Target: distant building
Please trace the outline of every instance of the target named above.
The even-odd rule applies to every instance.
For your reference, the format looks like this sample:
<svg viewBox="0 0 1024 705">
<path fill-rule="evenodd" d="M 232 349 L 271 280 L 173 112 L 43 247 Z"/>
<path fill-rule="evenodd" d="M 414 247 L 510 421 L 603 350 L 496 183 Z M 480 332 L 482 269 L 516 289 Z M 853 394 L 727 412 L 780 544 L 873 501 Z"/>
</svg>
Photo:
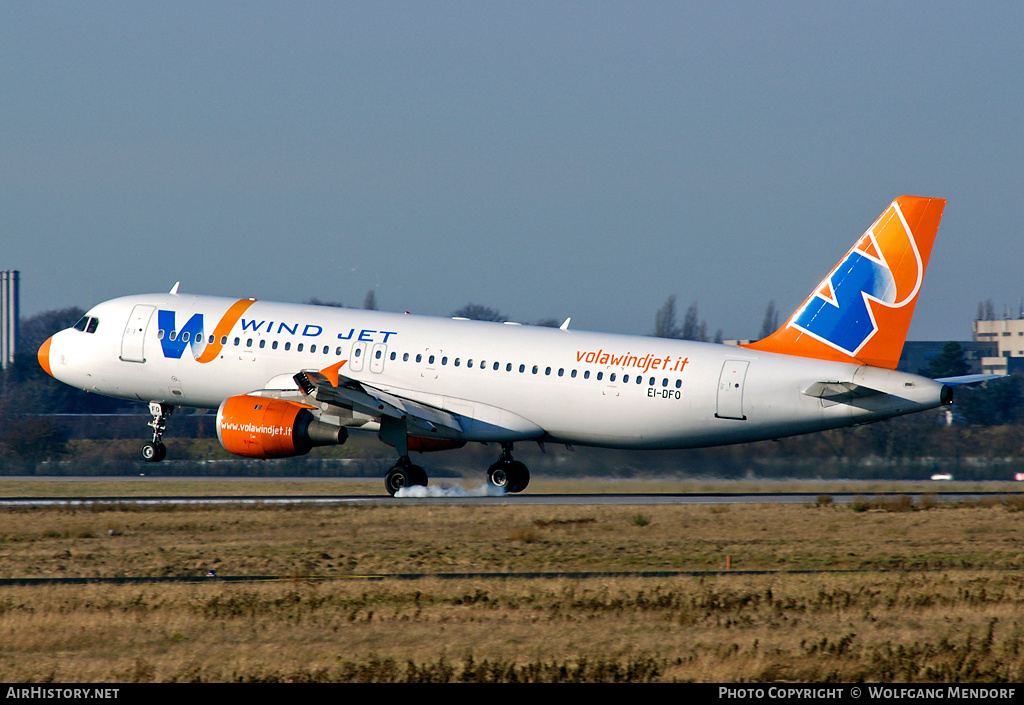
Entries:
<svg viewBox="0 0 1024 705">
<path fill-rule="evenodd" d="M 974 340 L 994 345 L 996 350 L 989 356 L 982 359 L 983 372 L 991 374 L 1000 374 L 1004 375 L 1024 371 L 1024 318 L 1011 319 L 1004 318 L 993 320 L 977 320 L 973 322 Z"/>
<path fill-rule="evenodd" d="M 949 341 L 906 341 L 903 348 L 897 370 L 915 374 L 928 367 L 932 359 L 941 353 L 943 348 Z M 966 341 L 956 341 L 964 352 L 964 359 L 968 366 L 967 374 L 978 374 L 984 371 L 984 361 L 997 354 L 997 348 L 995 344 L 988 342 Z"/>
<path fill-rule="evenodd" d="M 13 364 L 18 342 L 20 309 L 19 296 L 19 271 L 15 270 L 0 271 L 0 368 L 6 369 Z"/>
</svg>

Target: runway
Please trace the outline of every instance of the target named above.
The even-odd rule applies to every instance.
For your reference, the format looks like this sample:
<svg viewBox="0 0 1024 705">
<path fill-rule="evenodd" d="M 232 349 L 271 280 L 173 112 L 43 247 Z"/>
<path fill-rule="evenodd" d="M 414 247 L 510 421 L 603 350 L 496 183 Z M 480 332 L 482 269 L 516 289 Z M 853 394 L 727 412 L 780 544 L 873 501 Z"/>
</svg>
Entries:
<svg viewBox="0 0 1024 705">
<path fill-rule="evenodd" d="M 351 505 L 424 506 L 436 505 L 468 506 L 511 505 L 535 506 L 539 505 L 566 506 L 630 505 L 813 504 L 825 500 L 840 504 L 848 504 L 858 500 L 880 500 L 907 497 L 916 503 L 926 498 L 937 503 L 976 502 L 988 499 L 996 500 L 1020 494 L 1008 491 L 888 492 L 777 492 L 743 493 L 624 493 L 579 494 L 573 493 L 498 495 L 485 493 L 475 494 L 462 488 L 442 487 L 430 492 L 435 488 L 415 488 L 414 496 L 362 495 L 232 495 L 210 496 L 164 496 L 14 497 L 0 498 L 0 507 L 33 507 L 56 506 L 81 507 L 138 505 L 142 506 L 209 505 L 306 505 L 314 506 Z"/>
</svg>

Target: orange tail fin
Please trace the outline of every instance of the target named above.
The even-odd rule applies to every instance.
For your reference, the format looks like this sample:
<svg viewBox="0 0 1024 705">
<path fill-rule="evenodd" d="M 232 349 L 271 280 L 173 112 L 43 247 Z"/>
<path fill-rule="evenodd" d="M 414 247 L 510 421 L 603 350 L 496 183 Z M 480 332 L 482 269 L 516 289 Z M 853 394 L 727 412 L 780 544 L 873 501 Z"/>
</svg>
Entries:
<svg viewBox="0 0 1024 705">
<path fill-rule="evenodd" d="M 779 330 L 766 338 L 746 346 L 751 349 L 818 359 L 857 363 L 895 370 L 905 340 L 945 203 L 944 199 L 901 196 L 889 206 Z"/>
</svg>

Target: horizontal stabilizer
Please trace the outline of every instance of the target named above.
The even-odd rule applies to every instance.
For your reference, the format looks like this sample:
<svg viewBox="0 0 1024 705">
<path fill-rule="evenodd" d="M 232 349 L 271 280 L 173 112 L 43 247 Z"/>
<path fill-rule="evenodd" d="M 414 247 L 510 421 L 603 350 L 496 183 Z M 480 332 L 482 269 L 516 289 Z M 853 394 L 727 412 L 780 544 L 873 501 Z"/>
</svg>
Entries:
<svg viewBox="0 0 1024 705">
<path fill-rule="evenodd" d="M 935 379 L 936 382 L 951 386 L 957 386 L 979 384 L 1003 377 L 1002 375 L 988 374 L 973 374 L 969 375 L 955 376 Z"/>
</svg>

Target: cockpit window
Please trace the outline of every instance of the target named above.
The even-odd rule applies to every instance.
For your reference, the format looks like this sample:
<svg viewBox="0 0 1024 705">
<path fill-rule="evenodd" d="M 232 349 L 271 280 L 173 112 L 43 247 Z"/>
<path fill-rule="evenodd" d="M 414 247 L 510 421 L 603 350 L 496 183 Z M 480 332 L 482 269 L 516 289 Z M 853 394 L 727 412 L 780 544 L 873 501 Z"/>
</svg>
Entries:
<svg viewBox="0 0 1024 705">
<path fill-rule="evenodd" d="M 80 319 L 73 327 L 76 330 L 94 334 L 98 326 L 98 319 L 93 317 L 85 316 Z"/>
</svg>

